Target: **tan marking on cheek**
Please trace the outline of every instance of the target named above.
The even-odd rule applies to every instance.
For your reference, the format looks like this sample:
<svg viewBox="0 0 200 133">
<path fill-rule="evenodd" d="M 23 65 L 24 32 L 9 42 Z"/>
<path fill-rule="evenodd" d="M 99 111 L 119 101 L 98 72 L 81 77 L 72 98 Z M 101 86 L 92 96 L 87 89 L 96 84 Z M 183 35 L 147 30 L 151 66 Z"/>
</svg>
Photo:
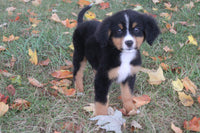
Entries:
<svg viewBox="0 0 200 133">
<path fill-rule="evenodd" d="M 118 76 L 119 67 L 115 67 L 117 68 L 114 68 L 108 71 L 108 76 L 110 80 L 116 79 Z"/>
<path fill-rule="evenodd" d="M 131 74 L 134 75 L 132 74 L 137 74 L 141 69 L 143 67 L 139 66 L 131 66 Z"/>
<path fill-rule="evenodd" d="M 129 83 L 127 83 L 119 85 L 121 86 L 121 94 L 123 105 L 123 106 L 128 114 L 131 110 L 135 109 L 136 111 L 137 109 L 137 108 L 135 104 L 134 104 L 132 99 L 133 95 L 131 93 L 130 88 L 128 84 Z"/>
<path fill-rule="evenodd" d="M 76 88 L 78 92 L 84 92 L 83 79 L 83 75 L 84 69 L 86 65 L 87 61 L 85 57 L 84 60 L 80 63 L 80 67 L 75 76 L 75 88 Z"/>
<path fill-rule="evenodd" d="M 115 37 L 112 37 L 112 39 L 113 43 L 118 50 L 121 50 L 122 49 L 122 45 L 124 37 L 119 38 Z"/>
<path fill-rule="evenodd" d="M 118 25 L 122 31 L 123 28 L 123 25 L 122 24 L 118 24 Z"/>
<path fill-rule="evenodd" d="M 135 21 L 132 25 L 132 29 L 133 27 L 134 29 L 137 24 Z"/>
<path fill-rule="evenodd" d="M 136 45 L 138 49 L 140 48 L 144 40 L 144 39 L 143 35 L 142 37 L 135 37 L 136 41 Z"/>
<path fill-rule="evenodd" d="M 109 38 L 111 34 L 111 30 L 108 30 L 108 36 Z"/>
<path fill-rule="evenodd" d="M 101 115 L 108 115 L 108 103 L 104 104 L 103 104 L 99 102 L 95 102 L 95 107 L 94 116 Z"/>
</svg>

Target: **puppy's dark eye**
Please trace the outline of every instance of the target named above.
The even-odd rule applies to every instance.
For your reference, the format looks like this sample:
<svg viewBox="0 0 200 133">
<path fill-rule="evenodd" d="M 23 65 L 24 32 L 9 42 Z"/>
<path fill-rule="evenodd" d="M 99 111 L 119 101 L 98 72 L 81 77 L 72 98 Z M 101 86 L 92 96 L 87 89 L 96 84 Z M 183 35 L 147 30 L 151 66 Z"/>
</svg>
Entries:
<svg viewBox="0 0 200 133">
<path fill-rule="evenodd" d="M 117 31 L 118 34 L 121 34 L 122 32 L 121 28 L 120 30 L 119 28 Z"/>
<path fill-rule="evenodd" d="M 133 29 L 134 33 L 139 33 L 140 31 L 140 29 L 139 28 L 135 28 Z"/>
</svg>

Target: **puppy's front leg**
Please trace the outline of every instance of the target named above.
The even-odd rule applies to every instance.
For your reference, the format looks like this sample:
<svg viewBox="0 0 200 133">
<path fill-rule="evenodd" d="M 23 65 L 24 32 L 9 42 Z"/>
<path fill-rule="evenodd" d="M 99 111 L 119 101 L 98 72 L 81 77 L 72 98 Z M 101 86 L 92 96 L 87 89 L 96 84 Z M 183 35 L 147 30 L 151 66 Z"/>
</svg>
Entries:
<svg viewBox="0 0 200 133">
<path fill-rule="evenodd" d="M 134 85 L 136 76 L 135 75 L 133 76 L 128 77 L 123 83 L 121 83 L 120 87 L 121 85 L 121 94 L 122 98 L 123 106 L 126 111 L 127 114 L 134 110 L 137 111 L 137 109 L 135 105 L 136 104 L 134 104 L 132 99 L 133 95 L 132 92 L 133 94 Z"/>
<path fill-rule="evenodd" d="M 100 115 L 107 115 L 108 113 L 108 100 L 107 98 L 109 86 L 110 86 L 111 82 L 108 78 L 107 75 L 101 72 L 97 72 L 95 79 L 95 110 L 94 114 L 95 116 Z"/>
</svg>

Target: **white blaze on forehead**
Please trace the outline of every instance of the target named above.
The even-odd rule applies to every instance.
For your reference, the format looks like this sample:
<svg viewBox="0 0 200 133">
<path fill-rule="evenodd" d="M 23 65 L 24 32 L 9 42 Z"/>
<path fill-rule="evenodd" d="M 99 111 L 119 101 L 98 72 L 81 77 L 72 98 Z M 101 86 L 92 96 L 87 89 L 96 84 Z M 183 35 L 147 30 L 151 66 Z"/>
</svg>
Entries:
<svg viewBox="0 0 200 133">
<path fill-rule="evenodd" d="M 129 31 L 129 27 L 130 23 L 129 18 L 127 14 L 123 15 L 125 16 L 126 26 L 126 34 L 123 41 L 122 48 L 124 49 L 128 49 L 128 48 L 125 43 L 127 41 L 131 41 L 129 40 L 133 41 L 133 45 L 132 48 L 135 48 L 136 46 L 136 41 L 130 33 Z"/>
</svg>

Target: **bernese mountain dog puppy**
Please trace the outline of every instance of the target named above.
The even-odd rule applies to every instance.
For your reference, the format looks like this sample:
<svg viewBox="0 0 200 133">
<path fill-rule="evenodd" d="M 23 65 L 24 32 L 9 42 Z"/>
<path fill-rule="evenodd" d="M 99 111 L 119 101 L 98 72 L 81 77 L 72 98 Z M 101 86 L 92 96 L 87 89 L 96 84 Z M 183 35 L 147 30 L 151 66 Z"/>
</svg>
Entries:
<svg viewBox="0 0 200 133">
<path fill-rule="evenodd" d="M 83 79 L 83 72 L 86 65 L 86 60 L 90 63 L 95 72 L 95 79 L 94 83 L 95 89 L 95 115 L 107 115 L 108 103 L 107 94 L 108 96 L 109 87 L 113 80 L 120 84 L 121 90 L 121 95 L 123 104 L 123 108 L 126 110 L 127 114 L 136 108 L 132 100 L 134 86 L 136 78 L 136 73 L 140 70 L 142 61 L 139 49 L 142 43 L 146 40 L 149 45 L 151 45 L 157 37 L 159 35 L 160 31 L 156 22 L 152 17 L 132 10 L 124 10 L 117 13 L 105 19 L 101 22 L 92 20 L 83 22 L 83 17 L 85 12 L 91 8 L 91 5 L 84 8 L 80 12 L 78 16 L 78 23 L 77 27 L 74 32 L 73 37 L 74 50 L 73 61 L 74 71 L 73 71 L 75 86 L 78 92 L 82 93 L 84 92 Z"/>
</svg>

